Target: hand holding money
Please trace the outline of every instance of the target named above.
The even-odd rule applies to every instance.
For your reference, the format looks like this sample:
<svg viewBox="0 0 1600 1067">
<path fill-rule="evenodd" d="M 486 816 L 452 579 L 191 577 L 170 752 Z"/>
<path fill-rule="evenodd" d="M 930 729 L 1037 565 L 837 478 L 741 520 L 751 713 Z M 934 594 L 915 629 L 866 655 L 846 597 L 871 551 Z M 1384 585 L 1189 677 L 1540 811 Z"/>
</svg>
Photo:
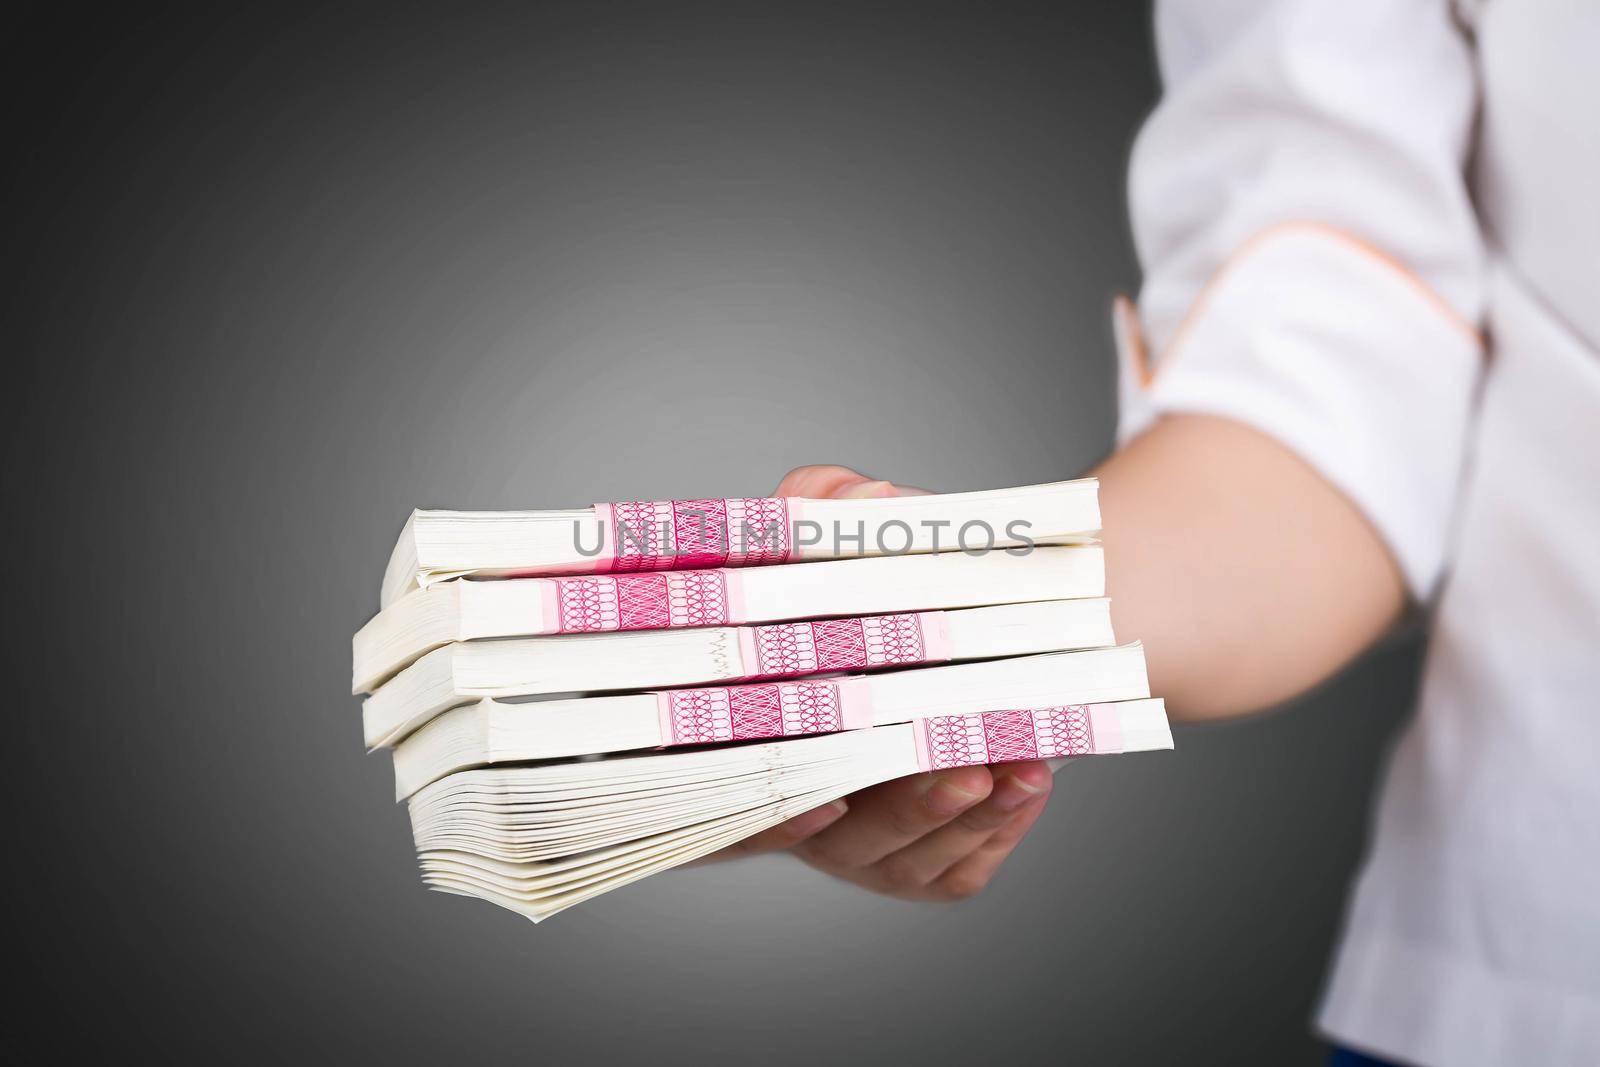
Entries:
<svg viewBox="0 0 1600 1067">
<path fill-rule="evenodd" d="M 897 488 L 841 468 L 811 467 L 786 477 L 776 496 L 618 502 L 558 510 L 479 512 L 416 510 L 404 526 L 386 567 L 380 610 L 352 639 L 352 692 L 365 695 L 362 731 L 371 749 L 393 753 L 396 798 L 406 804 L 424 880 L 432 889 L 489 900 L 537 922 L 599 895 L 702 858 L 789 849 L 817 868 L 875 891 L 915 900 L 954 900 L 980 891 L 1042 812 L 1050 785 L 1048 760 L 1167 750 L 1173 745 L 1162 701 L 1151 696 L 1142 644 L 1117 645 L 1106 590 L 1095 479 L 944 495 Z"/>
</svg>

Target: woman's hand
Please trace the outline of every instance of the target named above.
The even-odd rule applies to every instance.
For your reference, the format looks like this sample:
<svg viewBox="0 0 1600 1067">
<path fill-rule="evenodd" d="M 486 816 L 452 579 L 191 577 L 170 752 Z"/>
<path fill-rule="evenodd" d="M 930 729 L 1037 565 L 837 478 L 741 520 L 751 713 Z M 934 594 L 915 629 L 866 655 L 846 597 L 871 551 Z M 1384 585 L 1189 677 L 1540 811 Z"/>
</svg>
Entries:
<svg viewBox="0 0 1600 1067">
<path fill-rule="evenodd" d="M 982 890 L 1044 810 L 1053 779 L 1047 765 L 1036 761 L 993 767 L 966 767 L 916 775 L 878 785 L 800 815 L 708 857 L 704 862 L 788 850 L 813 867 L 873 891 L 909 900 L 946 901 L 967 898 Z M 774 491 L 776 496 L 822 498 L 871 498 L 925 492 L 873 480 L 845 467 L 808 465 L 789 472 Z"/>
</svg>

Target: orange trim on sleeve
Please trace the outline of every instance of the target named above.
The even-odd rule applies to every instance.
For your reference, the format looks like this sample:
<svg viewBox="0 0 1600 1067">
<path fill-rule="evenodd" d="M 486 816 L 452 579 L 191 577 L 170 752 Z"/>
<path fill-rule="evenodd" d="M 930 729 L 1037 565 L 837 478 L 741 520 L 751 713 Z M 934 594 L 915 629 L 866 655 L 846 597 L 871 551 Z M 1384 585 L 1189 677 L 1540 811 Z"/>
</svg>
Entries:
<svg viewBox="0 0 1600 1067">
<path fill-rule="evenodd" d="M 1112 307 L 1116 345 L 1119 355 L 1132 363 L 1140 388 L 1148 387 L 1153 379 L 1153 375 L 1141 325 L 1135 305 L 1127 295 L 1119 293 L 1114 297 Z"/>
<path fill-rule="evenodd" d="M 1129 349 L 1142 388 L 1149 388 L 1174 358 L 1207 306 L 1212 295 L 1233 269 L 1271 238 L 1290 232 L 1308 232 L 1338 242 L 1389 269 L 1446 318 L 1450 325 L 1465 335 L 1482 351 L 1486 346 L 1483 333 L 1459 313 L 1425 281 L 1391 254 L 1353 234 L 1329 224 L 1313 220 L 1287 220 L 1258 231 L 1235 249 L 1205 283 L 1153 368 L 1150 363 L 1148 352 L 1141 333 L 1136 312 L 1125 297 L 1118 297 L 1113 308 L 1119 331 L 1124 329 L 1120 319 L 1126 313 L 1132 320 Z"/>
</svg>

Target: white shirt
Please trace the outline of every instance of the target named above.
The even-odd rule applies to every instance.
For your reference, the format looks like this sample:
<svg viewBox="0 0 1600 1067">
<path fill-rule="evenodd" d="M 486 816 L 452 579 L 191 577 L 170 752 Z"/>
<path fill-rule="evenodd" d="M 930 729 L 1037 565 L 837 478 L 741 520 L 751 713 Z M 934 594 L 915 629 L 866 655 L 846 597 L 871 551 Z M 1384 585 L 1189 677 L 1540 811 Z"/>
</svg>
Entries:
<svg viewBox="0 0 1600 1067">
<path fill-rule="evenodd" d="M 1370 852 L 1358 882 L 1319 1021 L 1331 1039 L 1377 1055 L 1422 1064 L 1600 1064 L 1600 3 L 1593 0 L 1280 0 L 1192 0 L 1161 5 L 1156 28 L 1166 95 L 1136 144 L 1129 184 L 1135 237 L 1146 275 L 1137 313 L 1118 307 L 1124 440 L 1170 410 L 1226 415 L 1274 434 L 1350 496 L 1385 538 L 1416 597 L 1438 602 L 1419 708 L 1389 766 Z"/>
</svg>

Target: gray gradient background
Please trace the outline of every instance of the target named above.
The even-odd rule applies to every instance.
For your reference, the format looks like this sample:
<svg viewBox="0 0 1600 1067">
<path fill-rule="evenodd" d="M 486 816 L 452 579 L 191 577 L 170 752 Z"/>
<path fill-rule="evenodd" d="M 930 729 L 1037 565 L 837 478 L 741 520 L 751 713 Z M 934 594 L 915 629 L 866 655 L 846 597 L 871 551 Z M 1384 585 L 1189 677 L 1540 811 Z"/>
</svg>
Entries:
<svg viewBox="0 0 1600 1067">
<path fill-rule="evenodd" d="M 1365 831 L 1370 782 L 1415 683 L 1415 640 L 1398 640 L 1288 712 L 1229 727 L 1179 731 L 1177 753 L 1070 769 L 1041 825 L 988 892 L 959 907 L 904 906 L 835 885 L 784 857 L 658 877 L 535 927 L 491 906 L 423 891 L 385 759 L 364 756 L 348 676 L 348 637 L 371 613 L 392 536 L 410 506 L 566 506 L 602 499 L 763 493 L 792 464 L 834 460 L 930 488 L 971 489 L 1070 477 L 1106 453 L 1114 419 L 1108 297 L 1137 286 L 1121 191 L 1130 139 L 1157 95 L 1143 5 L 992 9 L 918 5 L 900 8 L 496 7 L 255 16 L 211 10 L 98 18 L 40 13 L 22 19 L 8 41 L 13 364 L 7 407 L 13 603 L 23 624 L 9 778 L 16 944 L 13 969 L 41 1002 L 72 1012 L 56 1043 L 235 1056 L 327 1052 L 398 1063 L 473 1058 L 818 1062 L 880 1054 L 893 1062 L 1052 1058 L 1090 1063 L 1318 1063 L 1308 1021 Z"/>
</svg>

